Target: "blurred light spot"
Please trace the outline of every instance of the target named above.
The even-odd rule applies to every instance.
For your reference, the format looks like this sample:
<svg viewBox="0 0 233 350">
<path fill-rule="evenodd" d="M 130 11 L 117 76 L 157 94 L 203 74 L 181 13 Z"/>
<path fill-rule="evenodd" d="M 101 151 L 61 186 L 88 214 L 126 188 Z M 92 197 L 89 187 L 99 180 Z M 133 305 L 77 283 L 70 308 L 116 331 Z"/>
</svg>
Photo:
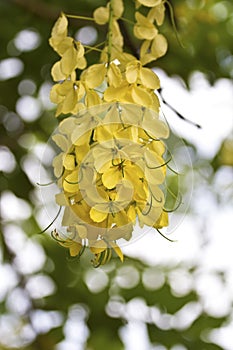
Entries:
<svg viewBox="0 0 233 350">
<path fill-rule="evenodd" d="M 89 335 L 89 330 L 84 319 L 84 315 L 86 319 L 87 313 L 87 312 L 85 308 L 81 305 L 75 305 L 70 308 L 68 316 L 68 319 L 64 327 L 65 340 L 60 343 L 56 348 L 56 349 L 61 350 L 81 350 L 86 349 L 86 341 Z"/>
<path fill-rule="evenodd" d="M 220 2 L 215 4 L 211 7 L 210 11 L 215 17 L 217 20 L 222 21 L 226 20 L 228 16 L 228 11 L 226 5 L 225 6 L 224 2 Z"/>
<path fill-rule="evenodd" d="M 75 39 L 78 41 L 82 42 L 82 44 L 87 45 L 92 45 L 96 42 L 97 38 L 97 31 L 94 27 L 90 26 L 87 26 L 80 28 L 75 35 Z"/>
<path fill-rule="evenodd" d="M 25 314 L 30 308 L 31 307 L 31 303 L 25 290 L 24 290 L 20 288 L 16 288 L 10 293 L 7 299 L 7 305 L 8 309 L 12 312 L 15 312 L 21 315 Z"/>
<path fill-rule="evenodd" d="M 205 312 L 210 315 L 214 317 L 221 317 L 226 316 L 231 308 L 232 304 L 232 297 L 231 292 L 227 289 L 220 276 L 214 273 L 203 273 L 196 276 L 195 286 L 203 306 Z M 230 248 L 232 251 L 231 247 Z"/>
<path fill-rule="evenodd" d="M 125 316 L 125 307 L 124 302 L 119 295 L 118 297 L 117 295 L 117 299 L 116 297 L 108 302 L 106 309 L 107 314 L 111 317 L 116 318 L 120 318 Z"/>
<path fill-rule="evenodd" d="M 55 328 L 61 325 L 63 321 L 63 318 L 60 312 L 54 311 L 50 311 L 36 310 L 32 312 L 31 313 L 31 320 L 33 328 L 37 333 L 46 333 L 53 328 Z"/>
<path fill-rule="evenodd" d="M 57 155 L 56 154 L 54 150 L 50 145 L 43 143 L 41 143 L 37 142 L 34 146 L 32 151 L 36 156 L 42 163 L 42 164 L 47 166 L 51 166 L 53 158 Z"/>
<path fill-rule="evenodd" d="M 14 40 L 15 47 L 20 51 L 22 52 L 26 51 L 24 52 L 30 51 L 35 49 L 40 45 L 41 39 L 39 34 L 34 30 L 29 29 L 25 29 L 25 30 L 20 31 L 16 36 Z"/>
<path fill-rule="evenodd" d="M 52 85 L 52 84 L 46 82 L 42 84 L 39 91 L 39 97 L 44 108 L 49 110 L 54 108 L 55 104 L 50 101 L 50 92 Z"/>
<path fill-rule="evenodd" d="M 69 310 L 69 318 L 72 320 L 86 320 L 88 315 L 88 311 L 86 305 L 76 304 L 74 305 L 72 305 Z"/>
<path fill-rule="evenodd" d="M 31 343 L 35 337 L 35 334 L 32 328 L 27 324 L 25 324 L 25 321 L 21 318 L 15 314 L 8 314 L 6 315 L 0 316 L 0 344 L 7 347 L 8 348 L 22 348 L 26 347 L 26 345 Z"/>
<path fill-rule="evenodd" d="M 161 314 L 159 319 L 158 320 L 156 324 L 159 328 L 163 330 L 167 330 L 172 328 L 172 323 L 173 315 L 168 314 L 164 313 L 166 314 Z"/>
<path fill-rule="evenodd" d="M 121 288 L 130 289 L 136 287 L 136 286 L 139 282 L 140 278 L 138 270 L 132 266 L 125 266 L 117 270 L 116 282 Z"/>
<path fill-rule="evenodd" d="M 34 273 L 41 269 L 46 261 L 46 257 L 44 251 L 40 245 L 35 243 L 31 240 L 28 240 L 24 245 L 22 250 L 18 251 L 15 259 L 15 263 L 17 268 L 21 273 L 25 274 L 29 274 Z"/>
<path fill-rule="evenodd" d="M 204 7 L 203 6 L 205 5 L 205 0 L 187 0 L 187 2 L 188 6 L 192 9 L 198 9 L 196 8 L 200 9 Z"/>
<path fill-rule="evenodd" d="M 28 150 L 29 150 L 33 147 L 36 142 L 36 138 L 34 134 L 30 133 L 26 133 L 21 136 L 20 137 L 18 140 L 18 144 L 22 147 Z"/>
<path fill-rule="evenodd" d="M 21 74 L 24 68 L 23 62 L 20 59 L 16 58 L 8 58 L 1 61 L 0 62 L 0 81 L 2 80 L 6 80 L 17 76 Z"/>
<path fill-rule="evenodd" d="M 9 148 L 4 146 L 0 146 L 0 171 L 2 171 L 6 173 L 10 173 L 15 169 L 16 163 L 15 158 L 13 154 L 9 149 Z"/>
<path fill-rule="evenodd" d="M 5 220 L 13 221 L 18 220 L 24 220 L 28 219 L 31 215 L 31 208 L 29 204 L 24 200 L 17 197 L 11 192 L 9 191 L 5 191 L 2 193 L 1 202 L 1 210 L 2 218 Z"/>
<path fill-rule="evenodd" d="M 4 235 L 6 243 L 9 249 L 15 254 L 19 251 L 23 249 L 25 243 L 27 238 L 24 232 L 21 228 L 21 227 L 16 225 L 10 224 L 8 224 L 4 226 Z"/>
<path fill-rule="evenodd" d="M 202 308 L 200 303 L 194 302 L 189 302 L 177 312 L 176 313 L 173 317 L 172 322 L 172 327 L 178 330 L 184 330 L 189 328 L 197 318 L 201 315 L 202 311 Z"/>
<path fill-rule="evenodd" d="M 33 81 L 29 79 L 25 79 L 20 82 L 18 86 L 18 92 L 21 96 L 24 95 L 33 95 L 35 93 L 36 89 L 36 85 Z"/>
<path fill-rule="evenodd" d="M 89 290 L 93 293 L 98 293 L 102 291 L 107 287 L 109 280 L 107 275 L 104 271 L 99 269 L 94 271 L 92 270 L 87 271 L 87 272 L 85 276 L 85 282 Z"/>
<path fill-rule="evenodd" d="M 17 114 L 13 112 L 8 112 L 10 113 L 6 113 L 3 119 L 3 123 L 5 127 L 8 132 L 20 132 L 23 128 L 23 123 Z"/>
<path fill-rule="evenodd" d="M 0 302 L 2 302 L 5 298 L 8 292 L 17 285 L 18 281 L 18 279 L 16 273 L 10 265 L 4 264 L 5 265 L 0 265 L 0 282 L 1 280 L 0 287 Z M 4 280 L 4 284 L 3 282 Z"/>
<path fill-rule="evenodd" d="M 146 289 L 150 290 L 154 290 L 158 289 L 162 287 L 165 281 L 164 275 L 162 272 L 155 268 L 147 268 L 143 273 L 142 280 L 144 285 Z"/>
<path fill-rule="evenodd" d="M 37 299 L 45 297 L 54 293 L 56 288 L 54 283 L 52 279 L 49 277 L 45 275 L 37 275 L 29 278 L 26 284 L 26 288 L 32 298 Z"/>
<path fill-rule="evenodd" d="M 150 343 L 147 330 L 146 324 L 145 324 L 141 322 L 137 322 L 131 321 L 125 326 L 120 329 L 120 336 L 125 346 L 124 348 L 128 350 L 146 350 L 151 349 Z M 156 346 L 156 350 L 158 349 Z"/>
<path fill-rule="evenodd" d="M 190 274 L 186 271 L 183 269 L 175 269 L 169 273 L 169 280 L 172 291 L 172 294 L 179 297 L 186 295 L 192 290 L 193 286 L 193 280 L 191 274 Z"/>
<path fill-rule="evenodd" d="M 231 315 L 231 319 L 227 322 L 222 327 L 218 328 L 212 330 L 209 335 L 209 339 L 216 344 L 217 344 L 222 348 L 220 349 L 228 350 L 232 350 L 233 348 L 233 336 L 232 338 L 233 330 L 233 322 L 232 317 Z"/>
<path fill-rule="evenodd" d="M 34 121 L 39 118 L 42 112 L 42 110 L 40 102 L 36 98 L 29 96 L 21 96 L 17 101 L 16 106 L 16 110 L 23 120 L 27 122 L 31 122 Z"/>
<path fill-rule="evenodd" d="M 127 303 L 126 308 L 126 313 L 125 317 L 129 320 L 136 320 L 146 322 L 150 321 L 149 320 L 149 309 L 146 304 L 144 299 L 138 298 L 134 298 Z"/>
<path fill-rule="evenodd" d="M 187 349 L 184 345 L 180 344 L 177 344 L 173 346 L 169 349 L 172 350 L 187 350 Z"/>
</svg>

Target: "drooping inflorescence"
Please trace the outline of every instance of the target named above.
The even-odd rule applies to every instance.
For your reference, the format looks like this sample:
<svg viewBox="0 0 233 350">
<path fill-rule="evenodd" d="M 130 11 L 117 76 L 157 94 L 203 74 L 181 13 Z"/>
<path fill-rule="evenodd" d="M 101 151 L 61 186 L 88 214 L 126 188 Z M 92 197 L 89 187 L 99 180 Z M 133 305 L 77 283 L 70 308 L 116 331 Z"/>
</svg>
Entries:
<svg viewBox="0 0 233 350">
<path fill-rule="evenodd" d="M 167 52 L 167 41 L 158 29 L 164 20 L 165 7 L 163 0 L 135 0 L 135 21 L 132 25 L 134 36 L 141 41 L 138 58 L 125 51 L 123 38 L 118 21 L 123 18 L 124 8 L 123 0 L 110 0 L 105 7 L 97 8 L 93 14 L 93 19 L 97 25 L 107 25 L 106 40 L 102 48 L 96 48 L 96 62 L 88 66 L 84 45 L 68 35 L 68 16 L 62 13 L 52 29 L 50 44 L 60 56 L 60 60 L 53 65 L 51 74 L 56 83 L 51 90 L 51 101 L 57 105 L 56 116 L 65 115 L 52 139 L 61 151 L 53 160 L 54 171 L 60 191 L 56 196 L 57 205 L 65 208 L 61 225 L 67 230 L 65 235 L 54 230 L 53 236 L 60 244 L 68 248 L 71 256 L 80 256 L 87 245 L 94 256 L 93 261 L 94 267 L 106 263 L 110 258 L 113 251 L 123 260 L 123 255 L 117 242 L 121 239 L 130 241 L 136 222 L 140 227 L 147 226 L 159 229 L 168 225 L 168 214 L 164 207 L 165 201 L 164 187 L 168 160 L 165 159 L 166 148 L 163 140 L 169 136 L 169 129 L 166 123 L 159 118 L 160 104 L 156 92 L 160 87 L 159 78 L 146 64 L 157 59 Z M 80 16 L 72 16 L 79 20 Z"/>
</svg>

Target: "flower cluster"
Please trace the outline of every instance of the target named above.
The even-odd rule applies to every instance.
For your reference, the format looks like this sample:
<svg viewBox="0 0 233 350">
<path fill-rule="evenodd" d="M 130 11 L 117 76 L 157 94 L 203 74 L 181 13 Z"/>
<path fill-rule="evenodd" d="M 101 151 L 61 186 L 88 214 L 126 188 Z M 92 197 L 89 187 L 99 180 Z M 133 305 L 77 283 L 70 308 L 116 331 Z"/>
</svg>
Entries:
<svg viewBox="0 0 233 350">
<path fill-rule="evenodd" d="M 154 22 L 159 26 L 164 22 L 164 0 L 136 0 L 135 22 L 133 31 L 136 38 L 143 40 L 140 51 L 140 60 L 124 51 L 124 43 L 118 22 L 124 11 L 123 0 L 110 0 L 106 7 L 100 7 L 94 11 L 93 20 L 99 25 L 109 24 L 106 43 L 100 54 L 99 61 L 89 66 L 85 56 L 85 47 L 68 35 L 68 17 L 62 13 L 52 29 L 50 44 L 61 57 L 52 67 L 52 77 L 56 83 L 51 90 L 51 101 L 57 104 L 56 116 L 69 114 L 59 125 L 58 132 L 51 137 L 61 151 L 53 160 L 54 173 L 61 191 L 56 197 L 57 204 L 65 208 L 62 223 L 67 232 L 64 237 L 55 230 L 52 235 L 62 245 L 68 248 L 71 256 L 80 256 L 85 246 L 89 247 L 94 256 L 93 262 L 95 266 L 106 263 L 114 250 L 122 261 L 124 256 L 116 242 L 120 239 L 130 240 L 136 223 L 141 227 L 145 225 L 159 229 L 168 225 L 168 216 L 164 206 L 165 200 L 162 188 L 165 181 L 167 163 L 163 158 L 166 148 L 162 140 L 170 135 L 166 123 L 159 119 L 160 102 L 155 91 L 160 88 L 159 77 L 151 70 L 143 65 L 165 54 L 167 47 L 166 39 L 158 31 Z M 146 17 L 138 11 L 142 5 L 150 8 Z"/>
</svg>

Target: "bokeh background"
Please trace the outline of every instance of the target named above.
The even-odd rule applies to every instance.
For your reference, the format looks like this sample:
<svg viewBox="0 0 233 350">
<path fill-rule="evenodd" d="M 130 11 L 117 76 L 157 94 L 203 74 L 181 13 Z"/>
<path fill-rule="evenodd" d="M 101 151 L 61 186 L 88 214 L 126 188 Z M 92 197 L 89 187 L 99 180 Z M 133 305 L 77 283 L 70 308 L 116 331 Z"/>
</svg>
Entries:
<svg viewBox="0 0 233 350">
<path fill-rule="evenodd" d="M 68 260 L 66 250 L 55 243 L 49 233 L 37 234 L 49 224 L 53 215 L 49 208 L 53 199 L 51 187 L 42 188 L 36 183 L 49 181 L 49 170 L 53 154 L 47 142 L 57 125 L 54 115 L 55 106 L 49 102 L 49 92 L 52 85 L 50 70 L 57 57 L 48 44 L 51 29 L 60 12 L 90 16 L 94 8 L 107 3 L 101 0 L 0 0 L 0 173 L 1 203 L 0 270 L 0 349 L 49 350 L 101 350 L 105 349 L 150 350 L 204 350 L 233 349 L 233 232 L 232 228 L 233 206 L 233 6 L 232 0 L 169 0 L 173 7 L 178 31 L 184 47 L 180 46 L 175 37 L 169 15 L 161 30 L 169 40 L 169 50 L 166 56 L 153 64 L 154 68 L 161 80 L 163 98 L 183 116 L 201 125 L 199 129 L 180 119 L 166 104 L 162 103 L 162 110 L 171 128 L 169 146 L 180 174 L 179 183 L 183 203 L 171 216 L 171 225 L 165 233 L 178 242 L 171 243 L 155 232 L 148 230 L 132 243 L 123 247 L 126 258 L 123 264 L 114 258 L 107 266 L 96 269 L 92 268 L 89 255 L 80 260 Z M 94 45 L 104 40 L 106 27 L 97 27 L 90 21 L 70 20 L 70 33 L 87 45 Z M 136 51 L 137 43 L 132 36 L 132 28 L 122 21 L 121 25 L 128 51 Z M 125 16 L 132 19 L 134 0 L 125 0 Z M 171 175 L 168 180 L 174 192 L 177 187 L 176 178 Z M 96 53 L 88 55 L 89 62 L 96 60 Z"/>
</svg>

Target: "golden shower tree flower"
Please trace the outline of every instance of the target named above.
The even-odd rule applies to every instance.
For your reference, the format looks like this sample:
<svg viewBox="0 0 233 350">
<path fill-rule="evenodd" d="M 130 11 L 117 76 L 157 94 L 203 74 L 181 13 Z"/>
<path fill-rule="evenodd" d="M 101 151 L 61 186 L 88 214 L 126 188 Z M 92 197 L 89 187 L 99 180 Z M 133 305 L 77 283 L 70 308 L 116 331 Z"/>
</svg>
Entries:
<svg viewBox="0 0 233 350">
<path fill-rule="evenodd" d="M 157 59 L 167 52 L 167 40 L 156 28 L 163 24 L 165 7 L 163 0 L 135 0 L 135 22 L 132 27 L 135 38 L 142 40 L 142 46 L 137 48 L 140 53 L 140 59 L 125 51 L 123 37 L 118 20 L 123 19 L 124 7 L 124 0 L 110 0 L 105 7 L 99 7 L 94 11 L 92 20 L 98 25 L 106 25 L 107 29 L 106 40 L 103 48 L 92 48 L 97 51 L 95 62 L 88 65 L 85 55 L 85 46 L 68 35 L 68 16 L 62 13 L 54 25 L 49 43 L 61 58 L 53 65 L 51 73 L 56 84 L 52 87 L 50 95 L 51 101 L 57 105 L 56 117 L 63 114 L 64 119 L 60 122 L 57 133 L 51 137 L 60 151 L 53 161 L 54 172 L 60 192 L 56 197 L 56 203 L 64 209 L 62 221 L 62 225 L 66 230 L 66 234 L 54 231 L 53 235 L 59 244 L 67 248 L 71 256 L 81 256 L 86 246 L 94 256 L 93 261 L 94 267 L 107 263 L 114 253 L 123 262 L 123 254 L 118 244 L 118 240 L 130 241 L 136 224 L 152 227 L 159 229 L 168 225 L 168 214 L 165 208 L 165 196 L 162 189 L 165 185 L 167 162 L 165 158 L 166 148 L 163 140 L 169 136 L 169 127 L 159 116 L 160 104 L 156 91 L 160 88 L 159 78 L 146 64 Z M 88 46 L 87 54 L 91 50 Z"/>
</svg>

